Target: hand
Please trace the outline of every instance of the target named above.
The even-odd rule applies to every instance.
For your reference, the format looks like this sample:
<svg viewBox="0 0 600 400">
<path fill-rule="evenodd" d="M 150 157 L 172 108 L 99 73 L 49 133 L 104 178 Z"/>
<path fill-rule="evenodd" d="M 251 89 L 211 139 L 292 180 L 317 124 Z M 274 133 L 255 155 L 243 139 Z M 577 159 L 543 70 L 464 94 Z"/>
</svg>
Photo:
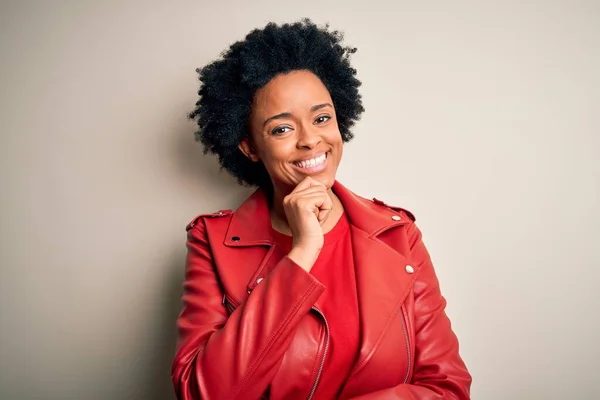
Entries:
<svg viewBox="0 0 600 400">
<path fill-rule="evenodd" d="M 292 235 L 293 239 L 292 249 L 288 255 L 295 262 L 309 272 L 323 247 L 324 239 L 322 226 L 332 210 L 333 202 L 325 185 L 315 179 L 308 177 L 301 181 L 296 187 L 283 201 L 283 206 Z"/>
</svg>

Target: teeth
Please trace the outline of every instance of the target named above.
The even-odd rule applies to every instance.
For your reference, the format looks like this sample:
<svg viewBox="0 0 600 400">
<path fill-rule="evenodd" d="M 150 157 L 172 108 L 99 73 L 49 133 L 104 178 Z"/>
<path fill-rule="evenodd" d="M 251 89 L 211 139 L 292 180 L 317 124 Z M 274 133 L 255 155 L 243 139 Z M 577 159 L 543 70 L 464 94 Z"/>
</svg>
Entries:
<svg viewBox="0 0 600 400">
<path fill-rule="evenodd" d="M 324 162 L 326 158 L 326 154 L 324 154 L 320 156 L 312 159 L 299 162 L 295 163 L 295 165 L 301 168 L 307 168 L 316 166 Z"/>
</svg>

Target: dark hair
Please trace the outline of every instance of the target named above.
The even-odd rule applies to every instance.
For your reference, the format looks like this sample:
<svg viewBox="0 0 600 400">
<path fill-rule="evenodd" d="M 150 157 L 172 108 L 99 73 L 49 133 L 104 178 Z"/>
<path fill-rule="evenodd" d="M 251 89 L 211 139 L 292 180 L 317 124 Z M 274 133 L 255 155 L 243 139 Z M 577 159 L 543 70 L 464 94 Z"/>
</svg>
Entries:
<svg viewBox="0 0 600 400">
<path fill-rule="evenodd" d="M 197 70 L 201 84 L 195 109 L 189 115 L 189 119 L 196 119 L 199 129 L 195 134 L 196 140 L 202 143 L 205 153 L 217 154 L 220 165 L 238 179 L 240 184 L 270 188 L 271 181 L 262 162 L 252 162 L 238 148 L 241 139 L 250 136 L 248 125 L 254 94 L 260 88 L 266 85 L 276 75 L 297 70 L 309 70 L 319 77 L 330 93 L 336 110 L 336 116 L 343 141 L 348 142 L 354 135 L 349 131 L 364 110 L 358 89 L 361 83 L 355 76 L 357 71 L 351 67 L 349 58 L 357 49 L 342 45 L 343 35 L 340 31 L 330 31 L 328 24 L 321 29 L 307 18 L 299 22 L 282 24 L 268 23 L 265 28 L 252 30 L 243 41 L 236 42 L 221 54 L 221 58 Z"/>
</svg>

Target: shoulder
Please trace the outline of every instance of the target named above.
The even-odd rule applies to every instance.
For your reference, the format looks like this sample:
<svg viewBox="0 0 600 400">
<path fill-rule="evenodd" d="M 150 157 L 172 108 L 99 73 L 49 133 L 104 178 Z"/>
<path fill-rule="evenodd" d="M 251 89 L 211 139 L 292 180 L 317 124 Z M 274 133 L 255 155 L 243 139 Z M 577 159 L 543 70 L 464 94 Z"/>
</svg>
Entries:
<svg viewBox="0 0 600 400">
<path fill-rule="evenodd" d="M 229 219 L 233 210 L 227 209 L 225 210 L 220 210 L 216 212 L 212 213 L 200 214 L 193 218 L 186 226 L 186 231 L 193 229 L 201 225 L 201 221 L 209 219 Z"/>
<path fill-rule="evenodd" d="M 396 206 L 391 205 L 377 198 L 372 198 L 374 199 L 370 200 L 376 207 L 380 207 L 384 209 L 391 210 L 392 210 L 397 213 L 404 214 L 404 216 L 408 217 L 412 222 L 416 221 L 416 218 L 412 212 L 402 207 Z"/>
</svg>

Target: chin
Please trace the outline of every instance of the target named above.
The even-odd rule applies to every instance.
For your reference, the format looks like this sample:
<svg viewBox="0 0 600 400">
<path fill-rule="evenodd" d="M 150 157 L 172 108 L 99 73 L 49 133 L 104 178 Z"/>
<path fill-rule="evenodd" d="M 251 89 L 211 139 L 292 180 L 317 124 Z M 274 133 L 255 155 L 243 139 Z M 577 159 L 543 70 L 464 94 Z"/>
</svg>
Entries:
<svg viewBox="0 0 600 400">
<path fill-rule="evenodd" d="M 315 179 L 322 183 L 329 189 L 332 187 L 335 181 L 335 176 L 332 176 L 328 174 L 327 175 L 321 176 L 315 176 L 314 179 Z"/>
</svg>

